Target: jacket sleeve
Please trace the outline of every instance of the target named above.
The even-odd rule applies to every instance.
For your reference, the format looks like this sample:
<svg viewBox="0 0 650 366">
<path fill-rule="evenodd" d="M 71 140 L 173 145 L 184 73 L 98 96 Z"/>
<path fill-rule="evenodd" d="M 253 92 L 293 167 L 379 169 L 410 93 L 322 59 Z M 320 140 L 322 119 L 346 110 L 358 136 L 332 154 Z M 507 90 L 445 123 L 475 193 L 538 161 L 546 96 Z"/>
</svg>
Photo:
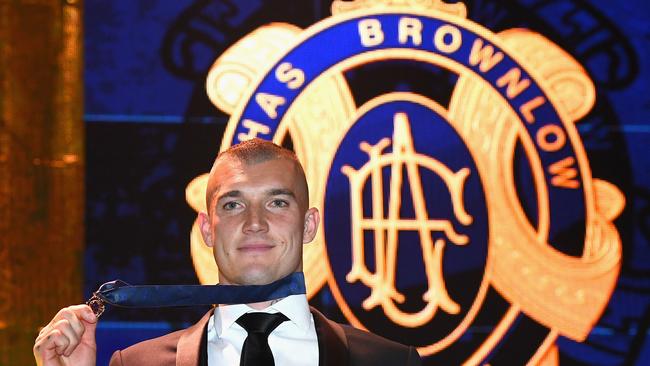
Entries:
<svg viewBox="0 0 650 366">
<path fill-rule="evenodd" d="M 115 351 L 111 357 L 109 364 L 109 366 L 123 366 L 121 351 L 119 350 L 117 351 Z"/>
</svg>

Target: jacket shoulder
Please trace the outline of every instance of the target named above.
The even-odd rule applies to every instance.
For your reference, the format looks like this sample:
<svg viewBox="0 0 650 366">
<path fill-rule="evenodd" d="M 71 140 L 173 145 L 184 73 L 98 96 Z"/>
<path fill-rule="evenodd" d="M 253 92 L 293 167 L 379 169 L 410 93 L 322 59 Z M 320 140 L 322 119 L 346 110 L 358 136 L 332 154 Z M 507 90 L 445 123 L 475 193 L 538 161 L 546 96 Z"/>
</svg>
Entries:
<svg viewBox="0 0 650 366">
<path fill-rule="evenodd" d="M 351 365 L 362 365 L 366 364 L 371 365 L 379 364 L 384 365 L 421 365 L 421 360 L 416 349 L 382 337 L 378 335 L 346 325 L 341 325 L 346 336 L 348 345 Z"/>
<path fill-rule="evenodd" d="M 206 333 L 206 327 L 213 310 L 211 309 L 196 323 L 188 328 L 173 332 L 163 336 L 138 343 L 120 351 L 116 351 L 111 358 L 110 366 L 175 366 L 178 358 L 189 364 L 194 364 L 201 361 L 201 347 L 205 347 Z"/>
<path fill-rule="evenodd" d="M 162 336 L 137 343 L 123 350 L 119 350 L 112 354 L 109 366 L 131 366 L 176 365 L 176 352 L 178 342 L 183 330 L 179 330 Z"/>
</svg>

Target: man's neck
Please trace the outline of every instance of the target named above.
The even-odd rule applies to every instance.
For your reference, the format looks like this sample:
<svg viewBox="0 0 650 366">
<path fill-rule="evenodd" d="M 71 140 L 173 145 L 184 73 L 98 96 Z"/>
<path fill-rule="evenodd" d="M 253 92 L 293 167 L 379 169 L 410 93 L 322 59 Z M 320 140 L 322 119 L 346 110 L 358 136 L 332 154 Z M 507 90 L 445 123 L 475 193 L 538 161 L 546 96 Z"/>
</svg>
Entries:
<svg viewBox="0 0 650 366">
<path fill-rule="evenodd" d="M 262 310 L 267 308 L 281 300 L 282 299 L 277 299 L 273 300 L 261 302 L 248 304 L 246 305 L 256 310 Z"/>
</svg>

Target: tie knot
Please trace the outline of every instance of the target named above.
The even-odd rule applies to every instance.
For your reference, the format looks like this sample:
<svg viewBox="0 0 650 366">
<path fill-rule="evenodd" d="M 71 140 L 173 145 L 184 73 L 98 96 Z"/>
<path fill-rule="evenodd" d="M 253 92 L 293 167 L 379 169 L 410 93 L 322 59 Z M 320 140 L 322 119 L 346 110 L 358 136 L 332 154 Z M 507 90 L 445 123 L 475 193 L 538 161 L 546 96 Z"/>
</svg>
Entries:
<svg viewBox="0 0 650 366">
<path fill-rule="evenodd" d="M 281 313 L 273 313 L 275 314 L 260 312 L 253 312 L 251 313 L 247 313 L 238 318 L 236 322 L 246 330 L 249 334 L 254 333 L 261 333 L 268 336 L 275 328 L 285 321 L 289 320 L 286 316 Z"/>
</svg>

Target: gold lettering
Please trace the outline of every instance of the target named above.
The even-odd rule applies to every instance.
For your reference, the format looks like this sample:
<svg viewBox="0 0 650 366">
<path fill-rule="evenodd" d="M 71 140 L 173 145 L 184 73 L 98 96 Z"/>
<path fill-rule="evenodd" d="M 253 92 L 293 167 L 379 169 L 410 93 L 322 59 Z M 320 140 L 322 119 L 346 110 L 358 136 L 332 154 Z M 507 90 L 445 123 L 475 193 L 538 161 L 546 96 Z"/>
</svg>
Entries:
<svg viewBox="0 0 650 366">
<path fill-rule="evenodd" d="M 252 139 L 256 137 L 259 133 L 264 134 L 270 134 L 270 128 L 266 125 L 249 119 L 245 119 L 242 123 L 242 126 L 250 130 L 246 133 L 239 133 L 237 137 L 240 142 Z"/>
<path fill-rule="evenodd" d="M 473 67 L 480 63 L 479 67 L 480 71 L 485 73 L 491 69 L 502 60 L 504 56 L 502 52 L 498 52 L 494 53 L 494 49 L 492 45 L 487 45 L 483 48 L 483 39 L 478 38 L 474 41 L 469 58 L 469 62 Z"/>
<path fill-rule="evenodd" d="M 437 29 L 434 35 L 434 44 L 438 50 L 444 53 L 450 53 L 454 52 L 459 49 L 462 44 L 462 38 L 459 29 L 451 25 L 447 24 L 442 26 Z M 449 42 L 445 41 L 448 35 L 450 38 Z"/>
<path fill-rule="evenodd" d="M 281 82 L 287 84 L 288 89 L 296 89 L 302 86 L 305 80 L 304 73 L 301 69 L 292 67 L 292 63 L 284 62 L 277 67 L 275 74 L 277 80 Z"/>
<path fill-rule="evenodd" d="M 539 107 L 545 103 L 545 98 L 541 96 L 538 96 L 534 98 L 521 105 L 519 109 L 525 119 L 527 123 L 531 124 L 535 122 L 535 118 L 532 112 L 535 109 Z"/>
<path fill-rule="evenodd" d="M 371 18 L 359 21 L 358 25 L 358 29 L 360 37 L 361 43 L 364 47 L 371 47 L 379 45 L 383 42 L 384 38 L 384 34 L 381 28 L 381 23 L 376 19 Z"/>
<path fill-rule="evenodd" d="M 563 129 L 559 126 L 550 124 L 548 124 L 539 129 L 536 135 L 536 140 L 541 149 L 547 152 L 555 152 L 561 149 L 564 145 L 566 141 L 566 136 Z M 556 136 L 552 140 L 548 138 L 552 135 Z"/>
<path fill-rule="evenodd" d="M 269 118 L 273 119 L 277 118 L 277 106 L 284 105 L 286 101 L 283 97 L 271 94 L 265 93 L 260 92 L 255 95 L 255 99 L 257 103 L 265 112 Z"/>
<path fill-rule="evenodd" d="M 549 173 L 553 175 L 551 182 L 552 186 L 567 188 L 572 189 L 576 189 L 581 185 L 578 181 L 574 179 L 578 175 L 577 170 L 573 167 L 575 163 L 575 159 L 571 156 L 570 156 L 556 162 L 549 166 Z"/>
<path fill-rule="evenodd" d="M 509 99 L 513 99 L 527 88 L 530 84 L 530 80 L 526 79 L 520 80 L 521 76 L 521 71 L 518 67 L 514 67 L 511 69 L 497 80 L 497 87 L 503 87 L 507 84 L 507 89 L 506 94 Z"/>
<path fill-rule="evenodd" d="M 399 22 L 399 42 L 402 44 L 406 44 L 410 36 L 412 44 L 417 46 L 421 45 L 422 40 L 421 35 L 422 28 L 422 24 L 420 20 L 416 18 L 402 17 Z"/>
</svg>

